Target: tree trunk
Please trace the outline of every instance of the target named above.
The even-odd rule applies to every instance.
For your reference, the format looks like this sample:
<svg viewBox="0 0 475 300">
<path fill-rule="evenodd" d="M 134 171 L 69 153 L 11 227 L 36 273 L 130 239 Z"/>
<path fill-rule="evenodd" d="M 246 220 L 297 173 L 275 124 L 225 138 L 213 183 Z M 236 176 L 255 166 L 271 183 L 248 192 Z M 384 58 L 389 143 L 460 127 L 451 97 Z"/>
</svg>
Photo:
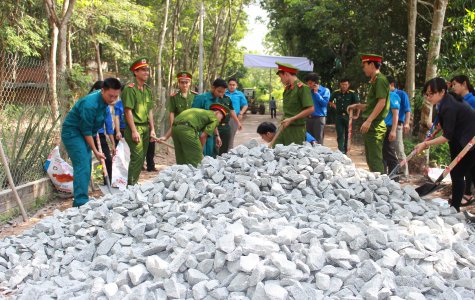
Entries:
<svg viewBox="0 0 475 300">
<path fill-rule="evenodd" d="M 430 39 L 429 43 L 428 56 L 426 71 L 426 81 L 427 81 L 437 76 L 437 69 L 436 60 L 439 58 L 442 33 L 445 16 L 446 8 L 449 0 L 435 0 Z M 421 128 L 420 135 L 424 135 L 429 127 L 429 124 L 432 123 L 432 106 L 430 102 L 425 98 L 421 113 Z"/>
<path fill-rule="evenodd" d="M 94 39 L 95 57 L 96 58 L 97 70 L 98 80 L 103 81 L 104 79 L 102 67 L 101 55 L 100 50 L 100 44 Z"/>
<path fill-rule="evenodd" d="M 408 0 L 408 31 L 407 52 L 406 75 L 406 84 L 405 88 L 411 100 L 414 96 L 415 88 L 415 47 L 416 35 L 417 13 L 417 0 Z"/>
<path fill-rule="evenodd" d="M 182 2 L 179 0 L 177 0 L 174 13 L 173 20 L 172 41 L 172 53 L 170 61 L 167 90 L 170 91 L 173 84 L 173 81 L 176 62 L 176 44 L 178 32 L 179 23 L 179 19 L 182 7 Z"/>
<path fill-rule="evenodd" d="M 71 38 L 71 26 L 68 26 L 67 39 L 67 59 L 68 70 L 72 70 L 73 59 L 72 56 Z"/>
<path fill-rule="evenodd" d="M 57 83 L 56 62 L 56 58 L 58 39 L 58 28 L 55 23 L 52 23 L 51 45 L 49 63 L 48 67 L 49 69 L 49 84 L 51 99 L 51 106 L 53 118 L 56 119 L 59 115 L 59 109 L 57 93 Z"/>
<path fill-rule="evenodd" d="M 234 23 L 232 16 L 233 16 L 232 11 L 233 4 L 232 1 L 228 1 L 229 3 L 229 16 L 230 14 L 228 25 L 226 40 L 224 44 L 225 49 L 224 51 L 223 58 L 221 66 L 221 70 L 220 74 L 225 77 L 225 69 L 227 64 L 228 56 L 228 52 L 230 40 L 236 29 L 236 27 L 239 22 L 243 7 L 243 1 L 240 2 L 239 10 L 238 11 Z"/>
<path fill-rule="evenodd" d="M 163 49 L 165 41 L 165 36 L 167 31 L 168 13 L 170 0 L 165 0 L 165 13 L 162 28 L 159 44 L 159 52 L 157 62 L 157 90 L 156 94 L 158 98 L 158 101 L 160 110 L 160 114 L 158 122 L 160 125 L 164 122 L 161 122 L 165 114 L 166 97 L 163 97 L 162 90 L 162 85 L 163 81 L 162 76 L 162 57 Z"/>
</svg>

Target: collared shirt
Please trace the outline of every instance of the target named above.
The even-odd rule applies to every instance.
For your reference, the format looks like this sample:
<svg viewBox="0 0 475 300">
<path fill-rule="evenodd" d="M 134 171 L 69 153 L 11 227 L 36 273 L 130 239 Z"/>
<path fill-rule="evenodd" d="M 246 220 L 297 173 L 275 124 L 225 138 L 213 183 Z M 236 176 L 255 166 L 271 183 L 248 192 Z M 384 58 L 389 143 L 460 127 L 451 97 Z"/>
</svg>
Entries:
<svg viewBox="0 0 475 300">
<path fill-rule="evenodd" d="M 313 106 L 313 102 L 311 92 L 309 87 L 301 82 L 298 78 L 293 84 L 286 86 L 286 87 L 283 93 L 283 103 L 284 119 L 292 117 L 298 114 L 307 108 Z M 292 125 L 296 126 L 301 125 L 305 125 L 307 119 L 304 118 L 293 121 Z"/>
<path fill-rule="evenodd" d="M 314 105 L 315 110 L 311 115 L 311 116 L 318 117 L 323 117 L 327 115 L 327 106 L 330 99 L 331 94 L 329 89 L 324 87 L 325 86 L 320 85 L 317 92 L 315 92 L 312 88 L 311 91 L 312 98 Z"/>
<path fill-rule="evenodd" d="M 174 123 L 175 125 L 186 122 L 197 131 L 206 132 L 209 136 L 213 136 L 214 132 L 214 129 L 218 126 L 219 122 L 213 111 L 206 110 L 197 108 L 191 108 L 184 111 L 175 118 Z"/>
<path fill-rule="evenodd" d="M 442 99 L 439 105 L 438 118 L 443 131 L 443 136 L 448 139 L 451 143 L 456 142 L 462 147 L 465 147 L 468 142 L 475 136 L 475 111 L 466 101 L 458 101 L 451 94 L 446 94 Z"/>
<path fill-rule="evenodd" d="M 205 93 L 195 96 L 195 98 L 192 104 L 192 108 L 199 108 L 207 110 L 209 110 L 211 104 L 217 103 L 222 104 L 226 106 L 231 110 L 234 110 L 233 104 L 230 98 L 226 96 L 222 98 L 215 98 L 211 92 L 205 92 Z M 223 123 L 228 124 L 230 119 L 230 114 L 228 114 L 225 118 Z"/>
<path fill-rule="evenodd" d="M 132 110 L 133 117 L 134 123 L 139 124 L 143 124 L 148 123 L 149 119 L 149 113 L 153 106 L 153 99 L 152 92 L 151 88 L 144 84 L 142 90 L 138 89 L 138 84 L 135 82 L 126 85 L 123 91 L 121 96 L 124 108 L 128 108 Z"/>
<path fill-rule="evenodd" d="M 269 102 L 269 108 L 271 109 L 275 109 L 277 108 L 275 99 L 271 99 Z"/>
<path fill-rule="evenodd" d="M 106 109 L 105 124 L 105 130 L 108 135 L 110 135 L 114 134 L 114 130 L 113 125 L 111 112 L 109 106 L 107 106 Z M 98 130 L 99 135 L 100 134 L 104 134 L 104 126 Z"/>
<path fill-rule="evenodd" d="M 395 92 L 400 98 L 400 107 L 399 112 L 398 121 L 404 123 L 405 121 L 406 114 L 407 112 L 411 112 L 411 108 L 409 99 L 408 95 L 405 91 L 397 89 L 396 89 L 392 92 Z"/>
<path fill-rule="evenodd" d="M 466 101 L 474 110 L 475 108 L 475 95 L 474 95 L 470 92 L 464 96 L 464 101 Z"/>
<path fill-rule="evenodd" d="M 370 82 L 369 92 L 368 93 L 366 102 L 367 106 L 365 110 L 362 115 L 363 119 L 367 119 L 374 109 L 379 99 L 386 99 L 386 104 L 382 111 L 378 114 L 374 120 L 378 122 L 382 120 L 386 117 L 389 110 L 390 102 L 389 91 L 390 93 L 389 83 L 386 77 L 382 74 L 378 73 Z M 375 122 L 372 123 L 376 124 Z"/>
<path fill-rule="evenodd" d="M 239 115 L 242 108 L 242 107 L 247 106 L 248 106 L 248 102 L 245 96 L 241 91 L 237 90 L 235 90 L 232 94 L 228 89 L 225 94 L 227 96 L 231 99 L 236 115 Z"/>
<path fill-rule="evenodd" d="M 119 117 L 120 129 L 125 129 L 126 125 L 125 121 L 124 110 L 123 104 L 121 99 L 119 99 L 116 103 L 114 107 L 114 114 Z"/>
<path fill-rule="evenodd" d="M 334 91 L 331 96 L 330 101 L 331 102 L 335 103 L 336 107 L 336 111 L 337 115 L 348 115 L 347 108 L 349 105 L 359 103 L 360 101 L 358 94 L 355 91 L 351 90 L 346 90 L 348 91 L 344 93 L 339 89 L 335 91 Z"/>
<path fill-rule="evenodd" d="M 169 112 L 173 112 L 176 116 L 183 112 L 185 110 L 191 108 L 194 99 L 196 94 L 194 92 L 190 91 L 185 98 L 181 92 L 179 92 L 171 96 L 168 105 L 168 110 Z"/>
<path fill-rule="evenodd" d="M 85 96 L 77 101 L 69 113 L 68 113 L 62 126 L 63 132 L 66 131 L 76 134 L 80 134 L 83 136 L 94 136 L 100 128 L 104 126 L 104 120 L 106 116 L 106 109 L 108 106 L 104 101 L 100 90 Z"/>
<path fill-rule="evenodd" d="M 390 127 L 391 125 L 392 127 L 392 122 L 393 114 L 392 110 L 395 109 L 399 110 L 400 108 L 400 102 L 401 100 L 398 94 L 394 92 L 390 92 L 390 108 L 388 113 L 384 121 L 385 121 L 386 126 Z"/>
</svg>

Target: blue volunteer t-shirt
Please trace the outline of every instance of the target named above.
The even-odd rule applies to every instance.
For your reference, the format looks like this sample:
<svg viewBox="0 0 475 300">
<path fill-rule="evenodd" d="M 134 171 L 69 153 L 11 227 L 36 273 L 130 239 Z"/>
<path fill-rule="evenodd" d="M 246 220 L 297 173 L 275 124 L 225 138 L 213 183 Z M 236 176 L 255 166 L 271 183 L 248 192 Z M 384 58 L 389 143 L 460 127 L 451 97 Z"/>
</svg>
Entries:
<svg viewBox="0 0 475 300">
<path fill-rule="evenodd" d="M 390 108 L 387 116 L 386 117 L 384 121 L 385 121 L 386 126 L 392 126 L 392 119 L 393 115 L 392 110 L 395 109 L 400 109 L 400 100 L 401 100 L 397 93 L 393 92 L 390 92 Z"/>
<path fill-rule="evenodd" d="M 464 101 L 465 101 L 470 104 L 471 107 L 475 109 L 475 95 L 473 95 L 473 94 L 469 92 L 469 93 L 464 96 Z"/>
<path fill-rule="evenodd" d="M 408 94 L 404 91 L 402 90 L 396 89 L 392 92 L 395 92 L 400 98 L 399 118 L 398 121 L 404 123 L 405 121 L 406 113 L 411 111 L 410 103 Z"/>
<path fill-rule="evenodd" d="M 248 106 L 248 102 L 245 96 L 241 91 L 237 90 L 235 90 L 232 94 L 228 89 L 225 93 L 225 95 L 229 97 L 231 99 L 233 106 L 235 112 L 237 116 L 239 115 L 242 107 L 247 106 Z"/>
<path fill-rule="evenodd" d="M 119 99 L 116 103 L 114 107 L 115 115 L 119 117 L 120 127 L 120 129 L 125 129 L 126 126 L 124 113 L 124 109 L 122 101 Z"/>
</svg>

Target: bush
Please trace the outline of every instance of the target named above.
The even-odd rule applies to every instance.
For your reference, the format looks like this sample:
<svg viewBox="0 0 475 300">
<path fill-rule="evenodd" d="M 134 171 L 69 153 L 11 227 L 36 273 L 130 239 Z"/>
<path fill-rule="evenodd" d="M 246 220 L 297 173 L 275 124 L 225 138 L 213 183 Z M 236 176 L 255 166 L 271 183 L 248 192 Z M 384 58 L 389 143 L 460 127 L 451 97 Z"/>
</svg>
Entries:
<svg viewBox="0 0 475 300">
<path fill-rule="evenodd" d="M 430 147 L 429 158 L 429 165 L 439 167 L 443 165 L 445 166 L 450 164 L 451 160 L 449 147 L 448 143 L 443 143 L 445 144 Z M 415 138 L 410 138 L 408 139 L 404 139 L 404 146 L 406 154 L 409 154 L 420 141 Z"/>
</svg>

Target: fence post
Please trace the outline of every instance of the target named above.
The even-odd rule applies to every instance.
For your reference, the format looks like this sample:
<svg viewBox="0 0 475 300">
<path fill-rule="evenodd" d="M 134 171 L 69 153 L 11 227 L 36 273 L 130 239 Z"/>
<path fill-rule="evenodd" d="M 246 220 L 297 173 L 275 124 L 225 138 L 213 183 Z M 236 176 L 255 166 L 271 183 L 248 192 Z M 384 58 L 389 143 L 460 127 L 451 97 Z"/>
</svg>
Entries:
<svg viewBox="0 0 475 300">
<path fill-rule="evenodd" d="M 2 137 L 0 132 L 0 152 L 5 170 L 9 183 L 14 195 L 21 212 L 24 223 L 28 221 L 28 217 L 25 210 L 23 206 L 23 204 L 17 192 L 17 190 L 12 177 L 8 163 L 8 161 L 3 148 Z"/>
</svg>

